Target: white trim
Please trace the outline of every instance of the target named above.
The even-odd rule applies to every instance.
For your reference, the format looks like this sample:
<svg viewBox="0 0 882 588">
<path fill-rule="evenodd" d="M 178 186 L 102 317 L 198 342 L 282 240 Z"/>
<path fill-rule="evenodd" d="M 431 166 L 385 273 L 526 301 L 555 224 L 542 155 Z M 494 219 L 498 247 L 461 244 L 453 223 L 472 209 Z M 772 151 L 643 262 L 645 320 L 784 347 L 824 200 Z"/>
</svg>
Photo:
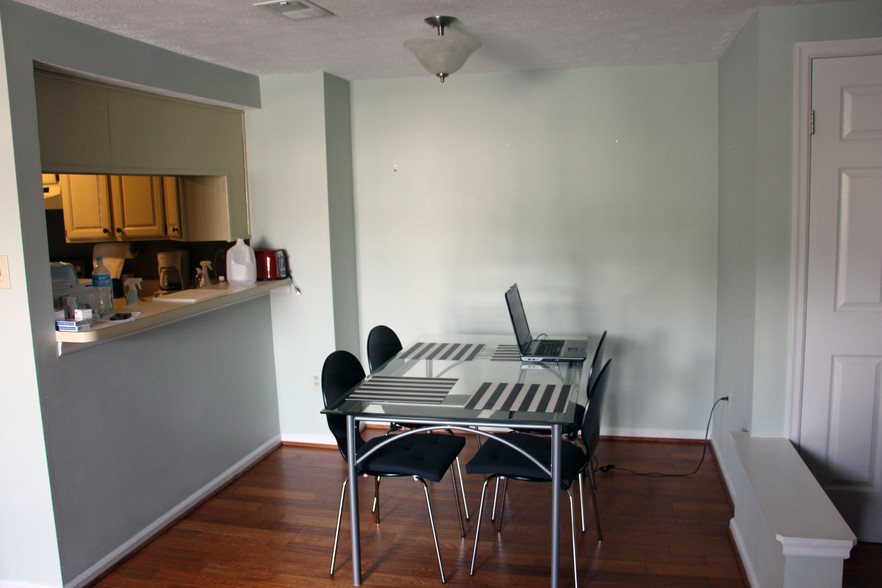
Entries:
<svg viewBox="0 0 882 588">
<path fill-rule="evenodd" d="M 730 532 L 738 552 L 741 563 L 747 577 L 748 582 L 751 588 L 756 588 L 761 586 L 760 582 L 751 560 L 748 556 L 749 553 L 744 542 L 743 536 L 741 534 L 734 516 L 730 521 Z"/>
<path fill-rule="evenodd" d="M 0 588 L 55 588 L 54 585 L 44 584 L 40 583 L 24 582 L 8 580 L 4 580 L 0 579 Z"/>
<path fill-rule="evenodd" d="M 239 461 L 213 480 L 188 497 L 96 563 L 65 585 L 65 588 L 80 588 L 88 585 L 154 538 L 166 530 L 184 515 L 222 488 L 279 446 L 281 439 L 277 436 L 267 441 Z"/>
<path fill-rule="evenodd" d="M 710 444 L 715 462 L 722 478 L 730 500 L 734 504 L 737 497 L 733 479 L 727 466 L 728 460 L 723 458 L 721 452 L 723 449 L 719 440 L 715 437 L 711 437 Z"/>
<path fill-rule="evenodd" d="M 338 446 L 333 436 L 329 433 L 327 434 L 281 434 L 281 441 L 284 443 L 298 443 L 314 445 L 325 445 L 333 447 Z"/>
<path fill-rule="evenodd" d="M 601 432 L 601 436 L 622 437 L 628 437 L 657 439 L 668 439 L 703 440 L 705 437 L 705 430 L 695 431 L 672 429 L 638 428 L 608 427 L 602 427 Z"/>
<path fill-rule="evenodd" d="M 801 430 L 802 394 L 805 342 L 805 315 L 808 255 L 808 208 L 810 185 L 810 140 L 808 122 L 811 109 L 812 59 L 882 54 L 882 37 L 873 38 L 796 43 L 796 47 L 794 128 L 797 135 L 794 156 L 791 281 L 791 313 L 790 380 L 787 390 L 787 410 L 785 426 L 789 439 L 799 446 Z"/>
<path fill-rule="evenodd" d="M 816 557 L 836 558 L 843 560 L 848 558 L 854 545 L 854 541 L 789 537 L 785 537 L 777 534 L 776 538 L 782 545 L 784 556 Z"/>
<path fill-rule="evenodd" d="M 703 440 L 705 436 L 705 431 L 693 431 L 674 429 L 628 428 L 609 428 L 603 427 L 600 435 L 612 437 L 626 437 L 656 439 L 687 440 Z M 325 445 L 331 447 L 336 447 L 336 442 L 331 434 L 281 434 L 282 443 L 296 443 L 314 445 Z M 480 427 L 485 430 L 491 430 L 484 427 Z"/>
</svg>

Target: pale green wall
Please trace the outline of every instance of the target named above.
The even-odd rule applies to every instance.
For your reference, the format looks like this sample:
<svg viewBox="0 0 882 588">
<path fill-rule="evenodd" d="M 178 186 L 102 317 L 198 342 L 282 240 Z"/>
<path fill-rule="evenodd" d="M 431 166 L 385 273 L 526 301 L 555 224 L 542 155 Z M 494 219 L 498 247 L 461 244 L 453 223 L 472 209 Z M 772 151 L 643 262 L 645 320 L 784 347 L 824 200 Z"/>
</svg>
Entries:
<svg viewBox="0 0 882 588">
<path fill-rule="evenodd" d="M 747 431 L 757 437 L 783 437 L 787 435 L 791 319 L 794 194 L 793 178 L 796 132 L 794 120 L 795 44 L 801 42 L 882 36 L 882 1 L 869 1 L 761 8 L 740 32 L 719 62 L 720 125 L 719 252 L 715 396 L 730 396 L 729 410 L 722 410 L 714 425 L 714 443 L 744 537 L 743 562 L 749 576 L 761 584 L 762 579 L 780 577 L 780 550 L 769 531 L 735 452 L 729 431 Z"/>
<path fill-rule="evenodd" d="M 596 337 L 608 329 L 608 353 L 617 361 L 604 423 L 606 432 L 671 437 L 703 437 L 713 391 L 717 258 L 717 92 L 716 63 L 698 65 L 564 70 L 484 75 L 455 75 L 443 85 L 432 77 L 352 82 L 352 117 L 360 316 L 362 339 L 374 324 L 388 324 L 407 342 L 426 332 L 512 333 L 502 293 L 518 281 L 533 331 Z"/>
<path fill-rule="evenodd" d="M 79 24 L 6 0 L 0 0 L 4 74 L 0 82 L 3 106 L 0 118 L 0 165 L 5 171 L 0 189 L 0 255 L 9 255 L 12 290 L 0 290 L 3 311 L 0 365 L 6 377 L 0 389 L 0 467 L 2 473 L 0 509 L 0 582 L 33 583 L 52 586 L 82 582 L 144 531 L 256 450 L 279 440 L 279 426 L 268 299 L 260 299 L 56 359 L 45 216 L 42 203 L 33 70 L 36 61 L 206 101 L 259 107 L 259 81 L 253 76 L 211 65 Z"/>
<path fill-rule="evenodd" d="M 39 401 L 28 308 L 28 292 L 25 278 L 24 259 L 12 136 L 12 124 L 6 82 L 5 51 L 0 45 L 0 255 L 7 255 L 11 288 L 0 290 L 0 371 L 4 376 L 0 391 L 0 475 L 0 584 L 5 580 L 25 580 L 49 586 L 61 586 L 61 569 L 57 545 Z M 0 41 L 5 36 L 0 27 Z"/>
<path fill-rule="evenodd" d="M 762 8 L 739 34 L 720 62 L 720 263 L 717 320 L 717 396 L 730 395 L 731 425 L 717 430 L 748 430 L 755 436 L 786 436 L 790 349 L 792 234 L 794 192 L 793 175 L 795 146 L 794 109 L 795 44 L 799 42 L 882 36 L 882 1 L 872 1 Z"/>
<path fill-rule="evenodd" d="M 755 374 L 751 433 L 756 436 L 786 435 L 790 301 L 794 136 L 794 47 L 796 42 L 882 36 L 882 0 L 863 1 L 790 7 L 769 7 L 760 9 L 758 89 L 761 97 L 757 123 L 761 132 L 757 146 L 757 265 Z"/>
<path fill-rule="evenodd" d="M 333 442 L 320 411 L 323 406 L 317 380 L 325 357 L 336 349 L 331 244 L 331 223 L 329 207 L 328 146 L 326 135 L 326 75 L 316 73 L 261 78 L 262 109 L 245 112 L 246 127 L 252 231 L 257 247 L 285 248 L 289 255 L 289 267 L 303 292 L 301 296 L 271 295 L 274 325 L 273 334 L 282 439 L 309 442 Z"/>
<path fill-rule="evenodd" d="M 759 132 L 757 120 L 759 104 L 757 70 L 759 66 L 757 41 L 759 20 L 755 16 L 750 19 L 719 63 L 720 136 L 719 159 L 719 237 L 715 397 L 729 397 L 729 403 L 720 405 L 713 423 L 718 452 L 724 452 L 723 461 L 734 459 L 734 448 L 728 441 L 728 430 L 750 430 L 752 411 L 753 379 L 753 355 L 755 331 L 756 251 L 756 146 Z"/>
</svg>

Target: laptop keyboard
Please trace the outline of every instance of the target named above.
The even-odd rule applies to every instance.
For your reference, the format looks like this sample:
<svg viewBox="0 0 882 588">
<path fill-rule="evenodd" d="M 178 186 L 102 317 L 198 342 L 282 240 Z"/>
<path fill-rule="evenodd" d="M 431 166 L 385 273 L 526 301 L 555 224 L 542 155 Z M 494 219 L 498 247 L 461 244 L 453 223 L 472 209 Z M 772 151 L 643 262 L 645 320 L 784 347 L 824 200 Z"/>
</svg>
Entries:
<svg viewBox="0 0 882 588">
<path fill-rule="evenodd" d="M 541 340 L 537 346 L 535 352 L 536 355 L 545 356 L 559 356 L 565 341 L 561 340 Z"/>
</svg>

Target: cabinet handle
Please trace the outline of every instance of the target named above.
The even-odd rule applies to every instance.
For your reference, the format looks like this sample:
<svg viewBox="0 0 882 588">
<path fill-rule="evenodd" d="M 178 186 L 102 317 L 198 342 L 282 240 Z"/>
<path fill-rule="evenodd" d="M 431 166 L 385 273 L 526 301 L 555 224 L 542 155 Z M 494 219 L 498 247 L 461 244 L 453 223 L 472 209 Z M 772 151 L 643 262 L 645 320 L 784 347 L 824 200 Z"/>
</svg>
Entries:
<svg viewBox="0 0 882 588">
<path fill-rule="evenodd" d="M 102 230 L 104 234 L 108 234 L 109 232 L 110 231 L 106 228 L 103 228 Z"/>
<path fill-rule="evenodd" d="M 123 235 L 123 230 L 120 228 L 116 228 L 116 233 L 121 235 L 122 233 Z"/>
</svg>

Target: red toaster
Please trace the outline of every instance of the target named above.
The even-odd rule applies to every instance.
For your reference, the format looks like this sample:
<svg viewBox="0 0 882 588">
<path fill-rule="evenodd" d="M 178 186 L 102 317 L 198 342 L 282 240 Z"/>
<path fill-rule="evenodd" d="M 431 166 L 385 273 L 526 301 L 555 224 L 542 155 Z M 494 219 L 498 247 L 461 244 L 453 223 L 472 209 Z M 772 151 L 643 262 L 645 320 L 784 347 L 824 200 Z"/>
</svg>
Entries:
<svg viewBox="0 0 882 588">
<path fill-rule="evenodd" d="M 273 250 L 263 250 L 255 251 L 256 263 L 256 276 L 258 280 L 269 280 L 282 279 L 287 277 L 287 272 L 285 254 L 283 250 L 279 249 Z"/>
</svg>

